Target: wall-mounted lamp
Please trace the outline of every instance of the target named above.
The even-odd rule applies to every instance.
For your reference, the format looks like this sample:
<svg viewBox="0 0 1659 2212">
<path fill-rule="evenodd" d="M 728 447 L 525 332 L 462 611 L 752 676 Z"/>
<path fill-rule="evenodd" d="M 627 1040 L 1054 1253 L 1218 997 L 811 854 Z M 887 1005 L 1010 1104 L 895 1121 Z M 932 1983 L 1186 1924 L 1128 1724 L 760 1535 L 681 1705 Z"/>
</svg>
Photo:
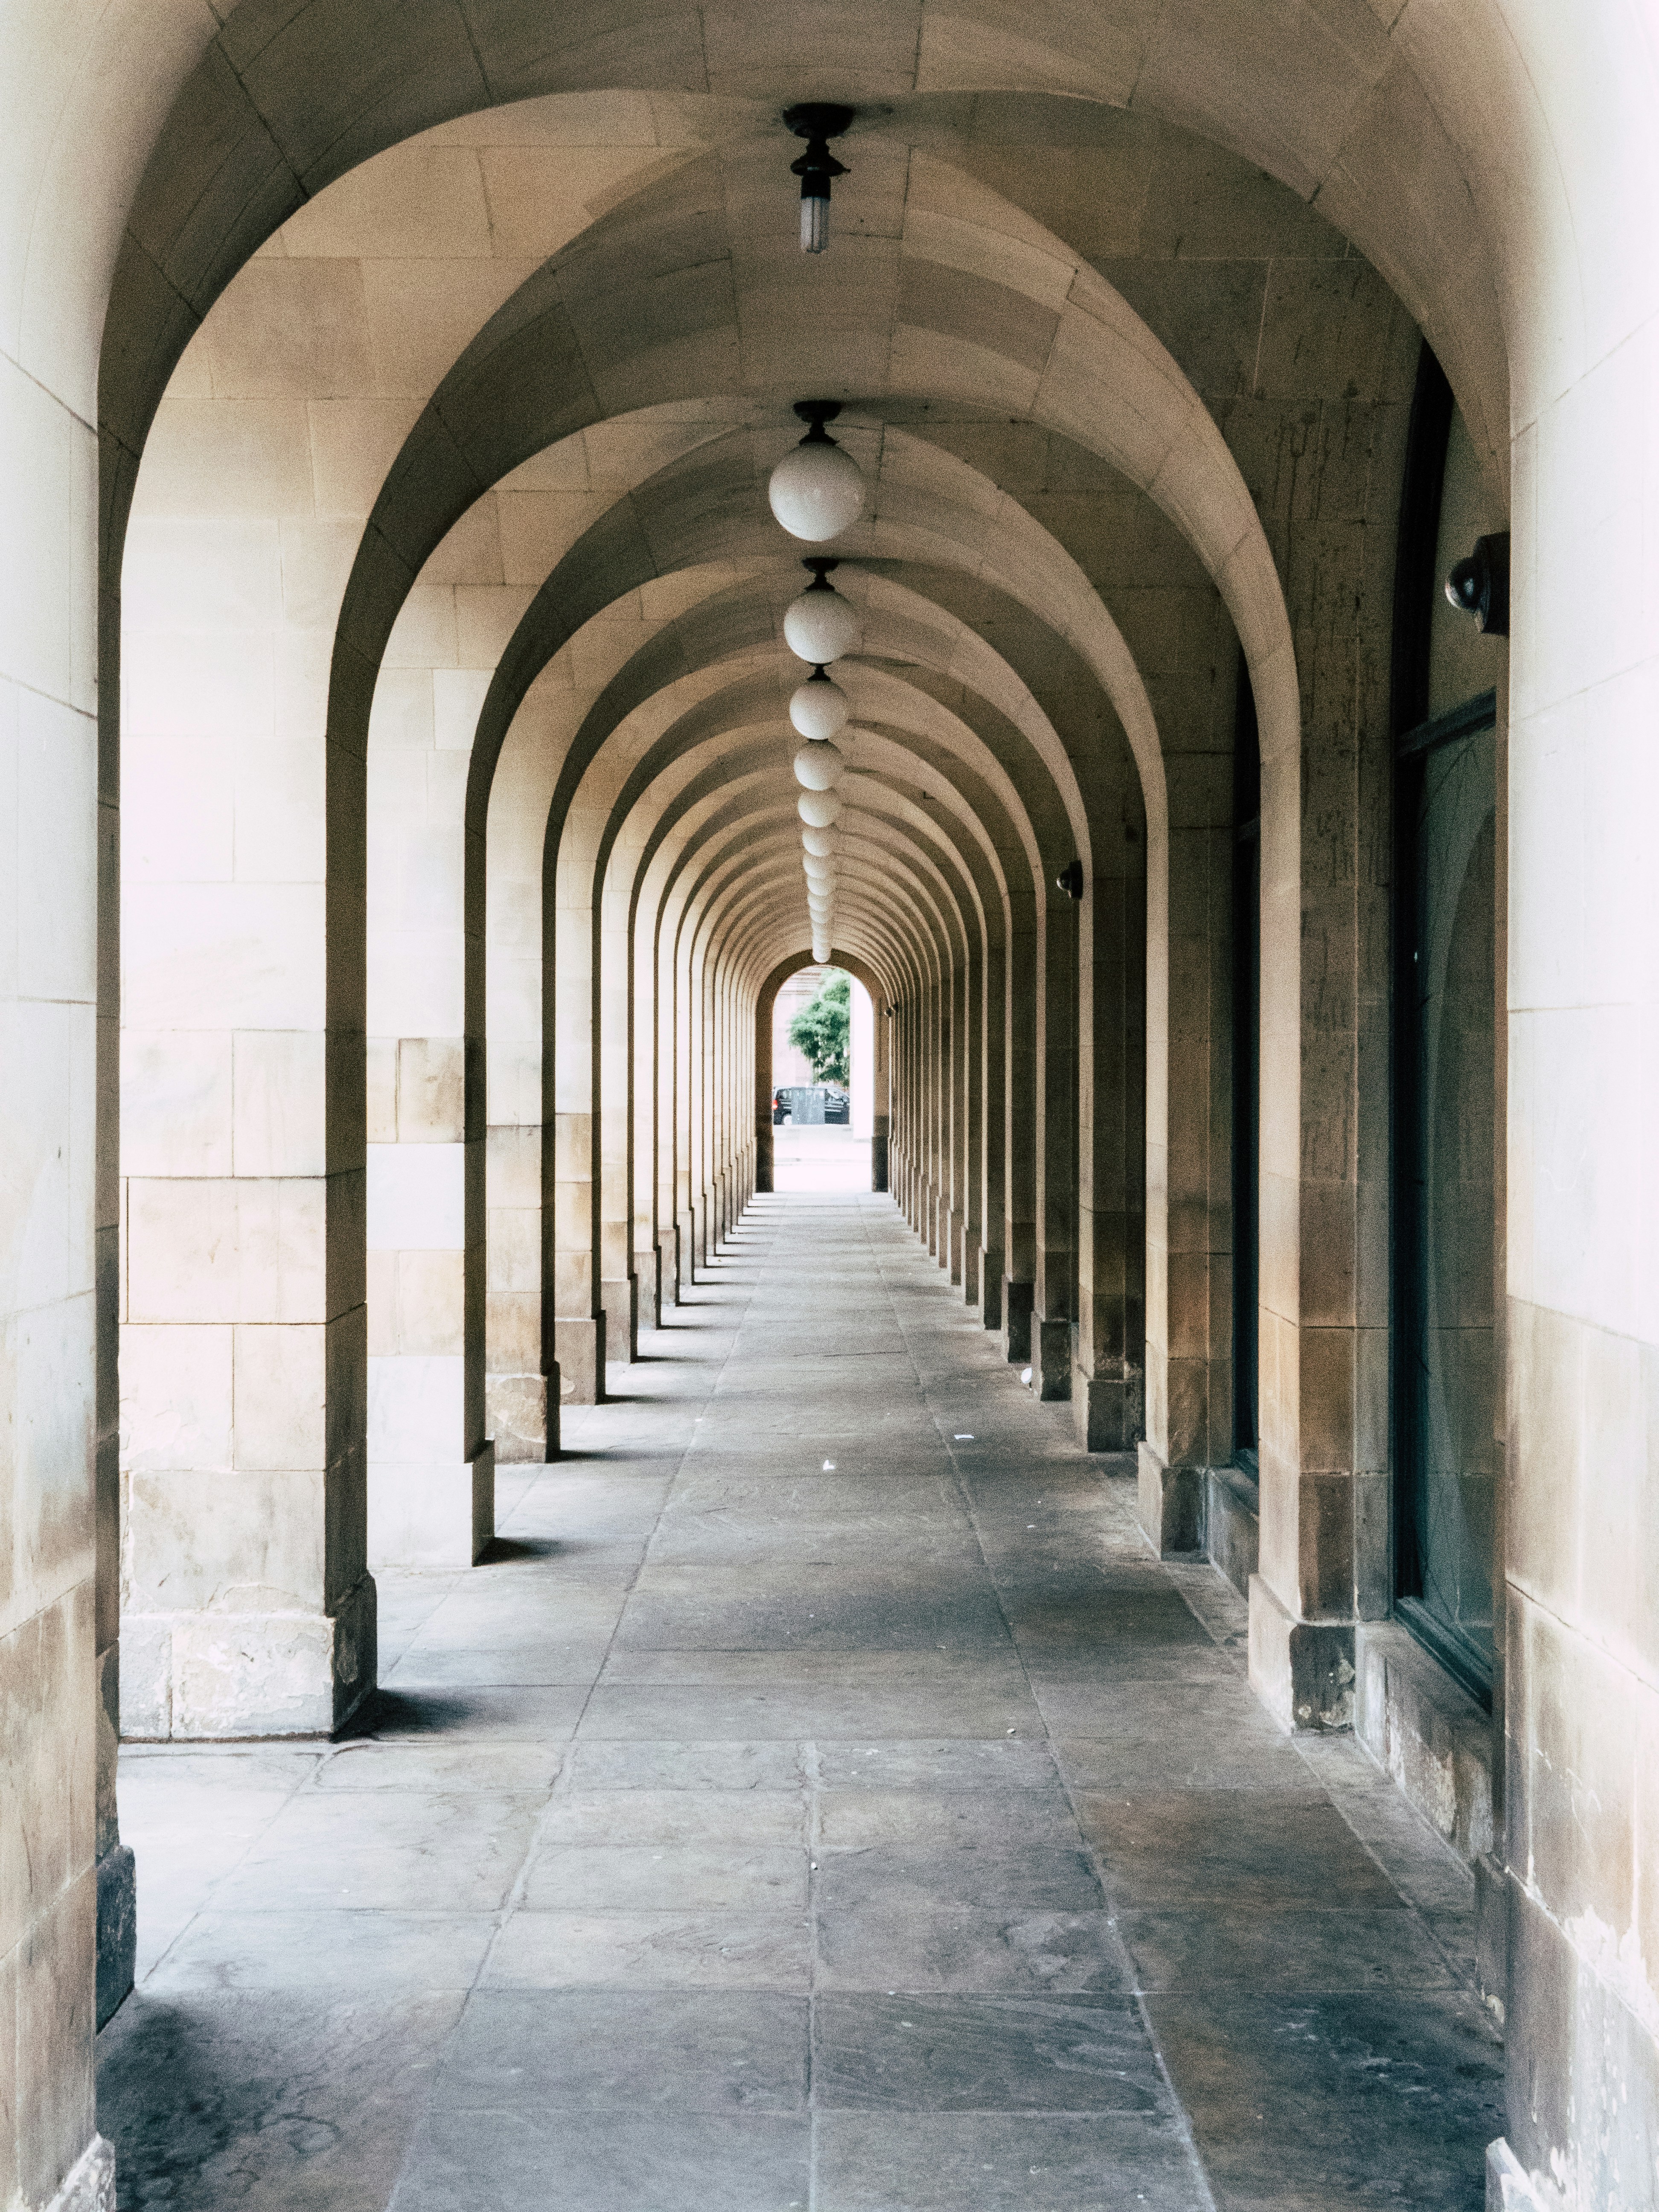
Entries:
<svg viewBox="0 0 1659 2212">
<path fill-rule="evenodd" d="M 1506 532 L 1477 538 L 1472 555 L 1455 564 L 1445 580 L 1445 597 L 1454 607 L 1474 616 L 1480 633 L 1507 637 L 1510 626 L 1510 535 Z"/>
<path fill-rule="evenodd" d="M 1084 896 L 1085 878 L 1083 866 L 1079 860 L 1074 859 L 1055 878 L 1056 887 L 1073 901 L 1080 901 Z"/>
<path fill-rule="evenodd" d="M 832 179 L 848 173 L 845 166 L 829 153 L 828 141 L 846 132 L 856 111 L 849 106 L 808 101 L 785 109 L 782 119 L 789 132 L 806 141 L 806 152 L 791 164 L 791 173 L 801 179 L 800 246 L 806 252 L 824 252 L 829 240 L 829 211 Z"/>
</svg>

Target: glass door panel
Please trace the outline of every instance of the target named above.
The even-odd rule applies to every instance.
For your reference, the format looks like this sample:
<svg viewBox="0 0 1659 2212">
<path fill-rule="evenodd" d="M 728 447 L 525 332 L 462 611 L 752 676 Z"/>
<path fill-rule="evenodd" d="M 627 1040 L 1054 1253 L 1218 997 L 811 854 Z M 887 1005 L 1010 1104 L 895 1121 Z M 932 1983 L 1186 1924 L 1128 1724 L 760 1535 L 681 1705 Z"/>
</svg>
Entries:
<svg viewBox="0 0 1659 2212">
<path fill-rule="evenodd" d="M 1398 1335 L 1399 1588 L 1402 1616 L 1479 1694 L 1489 1695 L 1492 1675 L 1492 1569 L 1497 1449 L 1494 1439 L 1494 902 L 1496 734 L 1490 724 L 1418 751 L 1401 763 L 1401 824 L 1407 828 L 1413 894 L 1399 984 L 1405 1002 L 1406 1109 L 1398 1121 L 1400 1332 Z"/>
</svg>

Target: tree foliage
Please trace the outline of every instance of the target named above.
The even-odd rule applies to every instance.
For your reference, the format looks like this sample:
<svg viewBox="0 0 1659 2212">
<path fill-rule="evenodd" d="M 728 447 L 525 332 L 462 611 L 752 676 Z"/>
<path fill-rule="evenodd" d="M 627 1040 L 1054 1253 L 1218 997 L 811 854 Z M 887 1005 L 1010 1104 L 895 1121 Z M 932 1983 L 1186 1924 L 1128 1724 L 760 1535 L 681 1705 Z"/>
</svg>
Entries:
<svg viewBox="0 0 1659 2212">
<path fill-rule="evenodd" d="M 791 1020 L 788 1041 L 808 1059 L 816 1080 L 846 1085 L 850 1081 L 850 978 L 844 971 L 830 969 L 813 999 Z"/>
</svg>

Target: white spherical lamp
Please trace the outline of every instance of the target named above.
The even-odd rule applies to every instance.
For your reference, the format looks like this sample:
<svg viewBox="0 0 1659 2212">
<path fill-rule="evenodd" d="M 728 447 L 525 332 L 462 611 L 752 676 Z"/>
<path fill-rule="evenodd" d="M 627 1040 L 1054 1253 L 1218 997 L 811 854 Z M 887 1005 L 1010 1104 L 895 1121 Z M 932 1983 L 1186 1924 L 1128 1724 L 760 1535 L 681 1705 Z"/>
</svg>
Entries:
<svg viewBox="0 0 1659 2212">
<path fill-rule="evenodd" d="M 792 694 L 788 712 L 792 726 L 801 737 L 816 741 L 829 740 L 848 724 L 851 706 L 844 691 L 819 668 Z"/>
<path fill-rule="evenodd" d="M 828 858 L 835 854 L 838 848 L 839 832 L 833 829 L 803 826 L 800 836 L 804 851 L 818 858 Z"/>
<path fill-rule="evenodd" d="M 842 811 L 842 802 L 834 792 L 802 791 L 798 799 L 797 808 L 800 819 L 812 828 L 829 829 L 837 821 Z"/>
<path fill-rule="evenodd" d="M 832 788 L 840 779 L 846 766 L 844 757 L 832 743 L 825 740 L 811 742 L 799 749 L 793 759 L 793 771 L 796 781 L 804 789 L 822 791 Z"/>
<path fill-rule="evenodd" d="M 792 652 L 813 666 L 823 665 L 857 648 L 861 638 L 861 622 L 857 610 L 829 583 L 825 571 L 840 564 L 817 556 L 802 564 L 816 572 L 814 582 L 785 611 L 784 635 Z"/>
<path fill-rule="evenodd" d="M 858 519 L 865 506 L 866 489 L 861 472 L 850 456 L 828 436 L 823 425 L 841 412 L 839 402 L 799 402 L 794 411 L 811 425 L 805 439 L 773 469 L 769 483 L 769 501 L 775 518 L 792 536 L 805 542 L 822 543 L 839 536 Z"/>
</svg>

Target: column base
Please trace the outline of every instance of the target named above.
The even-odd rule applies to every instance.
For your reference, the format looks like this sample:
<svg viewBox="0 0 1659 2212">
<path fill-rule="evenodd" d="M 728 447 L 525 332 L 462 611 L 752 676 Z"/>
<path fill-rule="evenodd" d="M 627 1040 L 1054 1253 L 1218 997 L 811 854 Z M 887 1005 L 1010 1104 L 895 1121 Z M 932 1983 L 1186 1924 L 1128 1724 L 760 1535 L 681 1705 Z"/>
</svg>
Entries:
<svg viewBox="0 0 1659 2212">
<path fill-rule="evenodd" d="M 366 1574 L 342 1599 L 335 1613 L 234 1611 L 128 1614 L 122 1627 L 121 1731 L 124 1738 L 139 1741 L 220 1740 L 330 1735 L 343 1726 L 376 1686 L 376 1593 L 373 1577 Z"/>
<path fill-rule="evenodd" d="M 621 1279 L 603 1279 L 600 1285 L 601 1300 L 606 1320 L 605 1342 L 607 1360 L 632 1364 L 638 1358 L 639 1293 L 637 1278 L 631 1273 Z"/>
<path fill-rule="evenodd" d="M 1004 1279 L 1000 1249 L 987 1247 L 982 1251 L 980 1263 L 981 1318 L 982 1327 L 989 1332 L 1000 1332 L 1002 1327 Z"/>
<path fill-rule="evenodd" d="M 1486 1854 L 1474 1860 L 1476 1984 L 1482 2000 L 1501 2031 L 1506 2027 L 1510 1988 L 1510 1936 L 1511 1905 L 1509 1873 L 1495 1854 Z"/>
<path fill-rule="evenodd" d="M 370 1466 L 368 1521 L 368 1553 L 372 1568 L 471 1567 L 494 1535 L 495 1444 L 488 1438 L 471 1460 L 460 1462 L 374 1462 Z"/>
<path fill-rule="evenodd" d="M 658 1291 L 659 1325 L 661 1315 L 671 1306 L 678 1303 L 678 1232 L 672 1227 L 659 1232 L 658 1242 Z"/>
<path fill-rule="evenodd" d="M 1356 1674 L 1353 1662 L 1355 1632 L 1352 1624 L 1303 1622 L 1290 1613 L 1259 1572 L 1249 1582 L 1249 1670 L 1251 1686 L 1272 1715 L 1287 1732 L 1331 1733 L 1349 1731 L 1352 1727 Z"/>
<path fill-rule="evenodd" d="M 1123 1365 L 1118 1373 L 1088 1374 L 1079 1364 L 1073 1365 L 1071 1394 L 1075 1429 L 1079 1443 L 1090 1452 L 1123 1452 L 1136 1449 L 1145 1430 L 1145 1379 L 1143 1371 Z"/>
<path fill-rule="evenodd" d="M 661 1268 L 659 1250 L 653 1247 L 637 1249 L 634 1255 L 634 1279 L 635 1285 L 637 1325 L 653 1329 L 660 1326 Z"/>
<path fill-rule="evenodd" d="M 948 1218 L 949 1249 L 949 1279 L 952 1285 L 960 1285 L 963 1279 L 963 1248 L 965 1231 L 964 1218 L 960 1211 L 952 1211 Z"/>
<path fill-rule="evenodd" d="M 1035 1286 L 1032 1282 L 1020 1282 L 1004 1277 L 1001 1285 L 1001 1310 L 1000 1333 L 1005 1358 L 1011 1364 L 1024 1364 L 1030 1360 Z"/>
<path fill-rule="evenodd" d="M 679 1215 L 677 1221 L 676 1270 L 677 1294 L 696 1281 L 696 1224 L 694 1215 L 688 1210 Z"/>
<path fill-rule="evenodd" d="M 548 1439 L 549 1378 L 541 1374 L 489 1374 L 485 1382 L 486 1425 L 493 1439 L 495 1462 L 498 1465 L 544 1462 L 552 1456 Z"/>
<path fill-rule="evenodd" d="M 1047 1402 L 1063 1402 L 1071 1397 L 1073 1365 L 1073 1328 L 1069 1320 L 1051 1321 L 1036 1317 L 1033 1322 L 1031 1339 L 1032 1389 L 1036 1396 Z"/>
<path fill-rule="evenodd" d="M 1260 1560 L 1260 1482 L 1237 1466 L 1204 1469 L 1202 1547 L 1205 1554 L 1247 1601 L 1250 1577 L 1258 1571 Z"/>
<path fill-rule="evenodd" d="M 101 2029 L 133 1988 L 136 1961 L 136 1860 L 131 1848 L 117 1844 L 99 1860 L 96 1869 L 96 2027 Z"/>
<path fill-rule="evenodd" d="M 1474 1861 L 1493 1848 L 1492 1795 L 1493 1728 L 1492 1718 L 1404 1628 L 1390 1621 L 1360 1625 L 1355 1632 L 1355 1731 L 1372 1757 L 1428 1822 L 1467 1860 Z"/>
<path fill-rule="evenodd" d="M 555 1346 L 561 1375 L 560 1396 L 563 1405 L 590 1405 L 604 1402 L 606 1350 L 606 1316 L 602 1313 L 596 1316 L 556 1317 L 554 1327 Z"/>
<path fill-rule="evenodd" d="M 43 2212 L 117 2212 L 115 2157 L 111 2143 L 96 2133 Z"/>
<path fill-rule="evenodd" d="M 982 1254 L 979 1237 L 973 1230 L 964 1231 L 963 1252 L 962 1287 L 964 1304 L 976 1306 L 981 1301 Z"/>
<path fill-rule="evenodd" d="M 1566 2200 L 1553 2185 L 1527 2173 L 1504 2137 L 1488 2144 L 1486 2157 L 1486 2212 L 1562 2212 Z"/>
<path fill-rule="evenodd" d="M 1137 1518 L 1143 1534 L 1159 1557 L 1187 1557 L 1200 1552 L 1201 1542 L 1201 1470 L 1184 1467 L 1170 1468 L 1152 1444 L 1141 1438 L 1136 1445 L 1138 1486 Z"/>
<path fill-rule="evenodd" d="M 872 1188 L 873 1192 L 886 1193 L 889 1189 L 889 1139 L 884 1128 L 879 1123 L 872 1139 Z M 769 1180 L 766 1187 L 770 1189 Z"/>
</svg>

